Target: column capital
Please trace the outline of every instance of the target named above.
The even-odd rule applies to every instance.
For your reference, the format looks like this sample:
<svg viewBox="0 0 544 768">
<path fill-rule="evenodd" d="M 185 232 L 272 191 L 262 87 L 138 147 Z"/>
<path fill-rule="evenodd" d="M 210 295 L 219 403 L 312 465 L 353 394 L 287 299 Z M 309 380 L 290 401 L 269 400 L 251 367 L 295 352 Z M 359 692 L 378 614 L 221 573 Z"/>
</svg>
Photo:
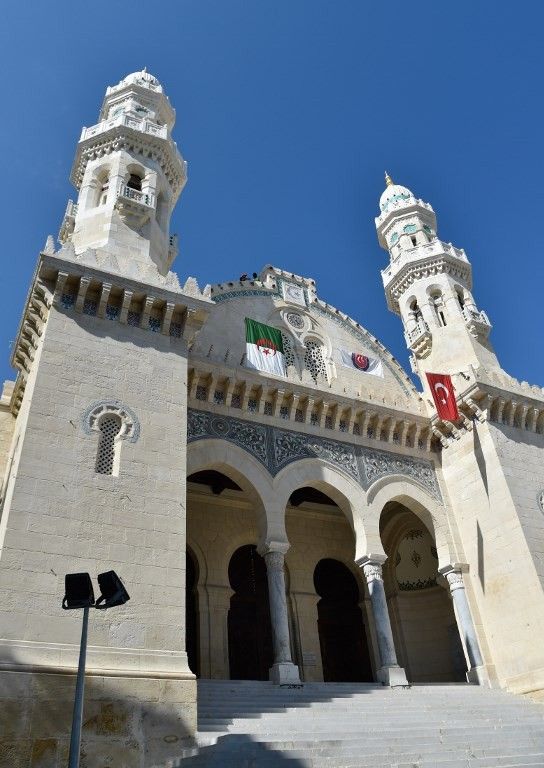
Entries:
<svg viewBox="0 0 544 768">
<path fill-rule="evenodd" d="M 362 568 L 365 577 L 368 583 L 376 580 L 383 581 L 383 565 L 387 559 L 386 554 L 367 554 L 355 561 L 358 567 Z"/>
<path fill-rule="evenodd" d="M 463 573 L 469 572 L 469 565 L 465 563 L 453 563 L 439 568 L 439 573 L 445 577 L 448 583 L 451 592 L 457 589 L 464 589 Z"/>
<path fill-rule="evenodd" d="M 268 554 L 277 553 L 282 554 L 280 555 L 285 556 L 290 547 L 289 542 L 283 541 L 265 541 L 258 544 L 257 549 L 258 553 L 265 559 Z"/>
<path fill-rule="evenodd" d="M 285 557 L 284 553 L 279 551 L 269 551 L 264 554 L 265 563 L 268 571 L 283 571 L 284 567 L 284 563 Z"/>
</svg>

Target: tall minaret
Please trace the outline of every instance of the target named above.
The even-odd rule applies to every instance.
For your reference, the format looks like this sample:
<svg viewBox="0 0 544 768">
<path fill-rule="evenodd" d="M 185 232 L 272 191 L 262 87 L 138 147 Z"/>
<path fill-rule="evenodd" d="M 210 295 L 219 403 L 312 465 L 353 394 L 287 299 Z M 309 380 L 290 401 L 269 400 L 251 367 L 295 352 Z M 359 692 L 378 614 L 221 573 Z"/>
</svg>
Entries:
<svg viewBox="0 0 544 768">
<path fill-rule="evenodd" d="M 491 325 L 485 313 L 477 308 L 472 293 L 472 269 L 465 252 L 438 239 L 436 216 L 430 204 L 417 199 L 407 187 L 396 185 L 386 173 L 386 188 L 380 199 L 380 214 L 375 220 L 380 245 L 390 253 L 390 264 L 381 272 L 389 308 L 401 317 L 404 326 L 406 343 L 412 354 L 412 366 L 425 384 L 425 371 L 459 374 L 470 366 L 497 369 L 499 364 L 488 338 Z"/>
<path fill-rule="evenodd" d="M 100 249 L 120 259 L 120 267 L 126 269 L 128 262 L 137 262 L 140 267 L 154 265 L 161 275 L 166 274 L 177 253 L 177 239 L 169 235 L 170 215 L 186 181 L 186 164 L 181 156 L 171 135 L 175 120 L 175 112 L 157 79 L 144 70 L 127 76 L 117 85 L 107 88 L 97 124 L 82 131 L 71 173 L 71 181 L 79 192 L 77 203 L 69 203 L 59 237 L 61 243 L 71 239 L 77 255 L 88 249 Z"/>
</svg>

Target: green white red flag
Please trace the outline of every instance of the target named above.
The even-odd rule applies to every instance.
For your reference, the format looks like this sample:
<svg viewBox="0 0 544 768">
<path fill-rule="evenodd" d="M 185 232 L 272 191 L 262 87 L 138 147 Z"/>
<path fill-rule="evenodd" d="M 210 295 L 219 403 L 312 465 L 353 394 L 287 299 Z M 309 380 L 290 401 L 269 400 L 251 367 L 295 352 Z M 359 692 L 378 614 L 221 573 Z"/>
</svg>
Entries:
<svg viewBox="0 0 544 768">
<path fill-rule="evenodd" d="M 272 327 L 245 317 L 246 335 L 246 362 L 248 367 L 277 375 L 286 376 L 285 358 L 282 335 L 278 329 Z"/>
</svg>

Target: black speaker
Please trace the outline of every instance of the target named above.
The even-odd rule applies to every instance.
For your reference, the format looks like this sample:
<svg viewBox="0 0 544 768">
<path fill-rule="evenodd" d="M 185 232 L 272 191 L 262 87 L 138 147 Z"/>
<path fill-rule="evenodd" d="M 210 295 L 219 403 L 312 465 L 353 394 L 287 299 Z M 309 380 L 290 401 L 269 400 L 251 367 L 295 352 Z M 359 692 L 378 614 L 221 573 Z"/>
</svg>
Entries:
<svg viewBox="0 0 544 768">
<path fill-rule="evenodd" d="M 112 570 L 98 575 L 98 582 L 101 590 L 101 594 L 96 603 L 95 607 L 99 609 L 105 609 L 126 603 L 130 597 L 118 575 Z"/>
<path fill-rule="evenodd" d="M 65 595 L 62 604 L 62 609 L 74 609 L 90 607 L 94 606 L 94 592 L 91 579 L 88 573 L 65 574 Z"/>
</svg>

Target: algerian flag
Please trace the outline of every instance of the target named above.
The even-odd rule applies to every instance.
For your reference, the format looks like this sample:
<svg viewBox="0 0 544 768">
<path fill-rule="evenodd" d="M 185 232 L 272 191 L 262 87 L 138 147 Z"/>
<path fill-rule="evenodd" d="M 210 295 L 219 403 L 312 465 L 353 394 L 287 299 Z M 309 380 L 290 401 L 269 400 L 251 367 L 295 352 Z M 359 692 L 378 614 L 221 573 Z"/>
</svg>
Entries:
<svg viewBox="0 0 544 768">
<path fill-rule="evenodd" d="M 246 331 L 246 354 L 247 366 L 262 371 L 279 375 L 286 376 L 285 357 L 281 332 L 277 329 L 245 317 Z"/>
<path fill-rule="evenodd" d="M 340 354 L 342 364 L 346 367 L 358 370 L 365 373 L 382 377 L 384 376 L 383 369 L 383 365 L 381 360 L 369 357 L 360 353 L 355 352 L 351 352 L 341 349 Z"/>
</svg>

